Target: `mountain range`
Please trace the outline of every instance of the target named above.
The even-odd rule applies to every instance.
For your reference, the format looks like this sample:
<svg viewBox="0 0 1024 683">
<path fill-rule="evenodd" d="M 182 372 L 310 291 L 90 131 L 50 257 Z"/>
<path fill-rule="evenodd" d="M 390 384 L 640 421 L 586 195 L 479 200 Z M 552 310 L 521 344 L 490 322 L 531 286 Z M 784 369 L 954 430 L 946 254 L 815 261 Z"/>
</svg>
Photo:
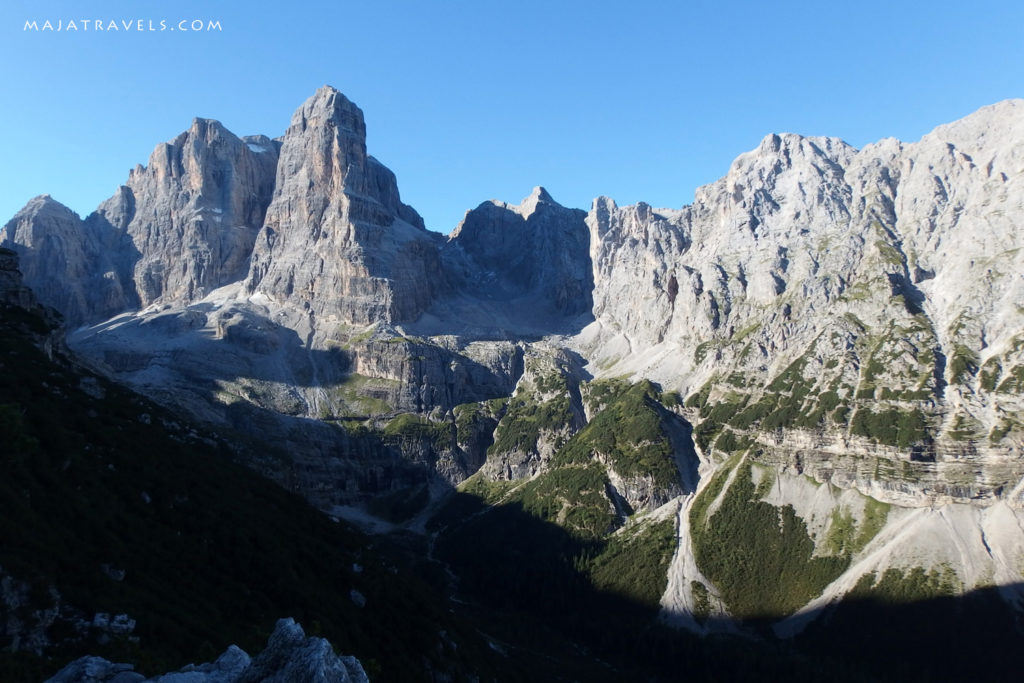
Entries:
<svg viewBox="0 0 1024 683">
<path fill-rule="evenodd" d="M 836 138 L 769 135 L 681 209 L 623 206 L 599 196 L 587 211 L 560 206 L 541 186 L 516 205 L 492 199 L 471 210 L 448 236 L 428 230 L 415 210 L 401 201 L 395 176 L 367 152 L 364 114 L 340 92 L 325 85 L 296 111 L 283 137 L 236 136 L 216 121 L 200 119 L 130 172 L 127 182 L 84 220 L 46 194 L 31 200 L 0 232 L 0 245 L 17 253 L 26 286 L 62 315 L 67 345 L 79 362 L 204 427 L 268 444 L 267 454 L 246 450 L 245 463 L 328 513 L 374 530 L 422 534 L 468 595 L 485 602 L 489 573 L 526 592 L 502 567 L 516 561 L 495 537 L 501 531 L 522 548 L 538 542 L 509 527 L 512 511 L 566 535 L 556 547 L 595 587 L 657 610 L 662 621 L 698 634 L 743 633 L 800 641 L 844 623 L 857 600 L 895 603 L 984 594 L 1014 624 L 1024 608 L 1024 235 L 1024 100 L 1001 101 L 908 144 L 891 138 L 857 149 Z"/>
</svg>

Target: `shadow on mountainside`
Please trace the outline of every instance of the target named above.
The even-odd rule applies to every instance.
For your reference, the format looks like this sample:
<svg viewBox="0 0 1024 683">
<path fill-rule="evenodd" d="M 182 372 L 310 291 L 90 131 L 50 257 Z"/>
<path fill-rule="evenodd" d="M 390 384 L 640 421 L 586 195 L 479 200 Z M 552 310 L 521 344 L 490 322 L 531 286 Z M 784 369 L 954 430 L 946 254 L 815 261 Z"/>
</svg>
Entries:
<svg viewBox="0 0 1024 683">
<path fill-rule="evenodd" d="M 195 419 L 235 433 L 241 439 L 258 440 L 267 446 L 251 466 L 291 489 L 301 491 L 322 510 L 437 479 L 436 462 L 444 455 L 448 469 L 469 477 L 480 465 L 455 444 L 455 424 L 449 421 L 433 422 L 422 444 L 396 438 L 387 440 L 359 423 L 373 417 L 383 422 L 400 413 L 447 412 L 456 405 L 510 395 L 522 371 L 522 351 L 510 345 L 501 367 L 489 367 L 464 355 L 421 340 L 399 337 L 363 341 L 347 348 L 308 349 L 294 330 L 253 317 L 244 309 L 215 321 L 213 307 L 201 304 L 180 312 L 116 319 L 72 335 L 71 345 L 104 372 L 135 387 L 164 404 L 184 410 Z M 358 367 L 367 367 L 374 377 L 356 373 Z"/>
<path fill-rule="evenodd" d="M 854 599 L 819 611 L 804 633 L 792 640 L 776 640 L 769 629 L 782 615 L 741 623 L 745 636 L 698 636 L 666 626 L 657 620 L 657 600 L 639 600 L 633 583 L 625 591 L 594 588 L 590 573 L 608 541 L 583 539 L 526 512 L 519 503 L 489 506 L 475 496 L 457 492 L 430 525 L 438 535 L 434 552 L 456 575 L 456 600 L 462 612 L 478 620 L 479 628 L 518 665 L 517 674 L 501 680 L 674 680 L 901 681 L 968 680 L 979 677 L 999 681 L 1018 680 L 1020 648 L 1024 643 L 1017 619 L 994 587 L 973 591 L 962 596 L 887 602 L 874 599 Z M 644 563 L 648 558 L 631 552 L 630 563 Z M 701 623 L 721 633 L 712 619 Z"/>
<path fill-rule="evenodd" d="M 1017 623 L 993 587 L 954 598 L 911 599 L 901 604 L 863 598 L 821 611 L 805 633 L 790 642 L 769 638 L 772 616 L 746 623 L 751 638 L 698 637 L 660 625 L 656 619 L 665 574 L 638 552 L 621 553 L 612 573 L 630 579 L 598 590 L 590 578 L 609 541 L 577 537 L 513 504 L 489 507 L 479 497 L 455 492 L 429 526 L 438 535 L 432 553 L 455 574 L 453 600 L 444 575 L 420 540 L 399 534 L 364 540 L 232 464 L 224 456 L 242 449 L 273 459 L 276 451 L 251 432 L 224 433 L 213 443 L 158 407 L 114 384 L 60 368 L 21 336 L 5 337 L 0 402 L 4 475 L 0 477 L 3 568 L 31 582 L 34 592 L 45 601 L 47 583 L 57 581 L 67 602 L 88 610 L 122 612 L 140 620 L 137 634 L 156 650 L 96 650 L 87 641 L 88 651 L 120 658 L 157 657 L 153 672 L 220 653 L 230 640 L 259 645 L 282 610 L 312 625 L 316 620 L 338 648 L 370 661 L 375 680 L 412 680 L 456 662 L 461 672 L 478 673 L 481 680 L 850 680 L 1016 680 L 1021 639 Z M 264 419 L 286 419 L 304 440 L 312 429 L 333 429 L 319 422 L 257 411 Z M 352 475 L 309 471 L 310 481 L 348 487 Z M 31 315 L 6 310 L 1 320 L 9 328 Z M 353 587 L 368 601 L 360 608 L 348 595 Z M 15 667 L 29 664 L 0 660 L 0 665 Z M 397 477 L 381 472 L 390 487 Z M 381 457 L 374 447 L 365 456 Z"/>
<path fill-rule="evenodd" d="M 132 383 L 183 391 L 196 390 L 208 393 L 220 391 L 219 381 L 247 379 L 262 385 L 276 385 L 283 405 L 268 406 L 285 414 L 307 414 L 308 397 L 292 396 L 295 405 L 288 406 L 289 389 L 323 389 L 346 384 L 361 365 L 376 370 L 394 379 L 395 389 L 381 392 L 379 397 L 392 405 L 393 412 L 428 411 L 437 406 L 446 410 L 461 403 L 479 401 L 510 394 L 521 371 L 521 352 L 507 343 L 508 362 L 498 368 L 489 367 L 467 355 L 420 338 L 397 335 L 331 342 L 324 348 L 310 348 L 294 329 L 277 324 L 245 307 L 221 307 L 203 303 L 176 310 L 140 316 L 128 314 L 73 332 L 68 340 L 74 350 L 98 362 L 101 368 Z"/>
<path fill-rule="evenodd" d="M 346 653 L 358 656 L 375 681 L 424 680 L 441 672 L 459 679 L 496 670 L 497 655 L 447 608 L 443 580 L 421 558 L 388 552 L 344 523 L 333 522 L 301 499 L 231 461 L 244 453 L 273 458 L 273 450 L 250 435 L 205 431 L 122 386 L 82 370 L 61 356 L 59 349 L 48 355 L 37 346 L 52 331 L 41 318 L 18 308 L 0 307 L 0 594 L 0 623 L 0 679 L 7 681 L 43 680 L 69 660 L 88 653 L 133 663 L 149 675 L 179 668 L 191 661 L 209 661 L 232 643 L 254 652 L 264 643 L 276 619 L 290 615 Z M 126 633 L 105 631 L 95 614 L 124 615 L 134 624 Z"/>
</svg>

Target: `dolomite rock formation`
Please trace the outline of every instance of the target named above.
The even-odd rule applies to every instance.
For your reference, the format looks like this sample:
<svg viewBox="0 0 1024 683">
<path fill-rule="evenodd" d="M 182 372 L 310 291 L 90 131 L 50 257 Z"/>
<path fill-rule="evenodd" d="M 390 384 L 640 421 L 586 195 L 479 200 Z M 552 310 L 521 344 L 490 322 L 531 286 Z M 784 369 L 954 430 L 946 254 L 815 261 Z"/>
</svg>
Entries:
<svg viewBox="0 0 1024 683">
<path fill-rule="evenodd" d="M 60 310 L 68 324 L 74 326 L 86 321 L 105 318 L 138 304 L 132 286 L 124 287 L 127 271 L 119 266 L 119 241 L 117 235 L 100 225 L 84 222 L 73 212 L 46 194 L 33 199 L 0 230 L 0 244 L 19 253 L 20 267 L 26 281 L 43 303 Z"/>
<path fill-rule="evenodd" d="M 436 236 L 426 232 L 421 219 L 412 208 L 401 203 L 394 175 L 366 152 L 363 113 L 337 90 L 324 86 L 297 110 L 283 139 L 274 195 L 256 244 L 246 285 L 249 292 L 262 294 L 273 301 L 299 307 L 319 318 L 364 325 L 379 321 L 394 322 L 415 320 L 429 305 L 438 289 L 437 275 L 440 270 Z"/>
<path fill-rule="evenodd" d="M 916 143 L 906 144 L 890 139 L 856 150 L 837 139 L 779 135 L 766 136 L 757 150 L 739 156 L 723 179 L 699 189 L 695 203 L 680 210 L 656 210 L 644 204 L 624 208 L 603 197 L 596 200 L 587 218 L 594 264 L 596 324 L 580 337 L 591 358 L 623 361 L 619 370 L 631 369 L 692 390 L 713 371 L 733 367 L 771 376 L 805 351 L 826 330 L 840 329 L 847 338 L 885 332 L 944 358 L 932 363 L 934 378 L 925 384 L 939 398 L 975 403 L 976 385 L 955 381 L 950 367 L 959 347 L 978 354 L 976 363 L 1003 351 L 1024 328 L 1024 314 L 1016 305 L 1021 295 L 1021 238 L 1016 226 L 1022 208 L 1021 171 L 1024 161 L 1024 101 L 1009 101 L 985 108 L 960 122 L 940 127 Z M 626 345 L 633 350 L 628 358 L 617 351 Z M 828 353 L 843 354 L 842 343 Z"/>
<path fill-rule="evenodd" d="M 779 464 L 905 504 L 904 489 L 934 501 L 993 499 L 1015 488 L 1024 473 L 1020 458 L 1020 395 L 1014 373 L 1020 373 L 1024 313 L 1020 307 L 1024 246 L 1017 224 L 1021 215 L 1024 160 L 1024 101 L 1007 101 L 934 131 L 915 144 L 885 140 L 858 151 L 838 140 L 774 134 L 735 161 L 725 178 L 698 190 L 695 203 L 680 210 L 656 210 L 644 204 L 619 208 L 608 198 L 598 198 L 588 216 L 595 281 L 594 322 L 576 340 L 579 350 L 610 375 L 633 373 L 691 393 L 706 386 L 708 406 L 726 403 L 737 406 L 729 415 L 783 394 L 795 397 L 791 415 L 765 411 L 732 424 L 764 445 Z M 876 423 L 897 418 L 918 423 L 914 438 L 860 439 Z M 912 484 L 901 476 L 879 479 L 875 457 L 902 469 L 901 461 L 916 460 Z M 765 423 L 789 428 L 783 437 L 757 435 Z M 809 414 L 821 418 L 794 425 Z"/>
<path fill-rule="evenodd" d="M 263 136 L 238 138 L 216 121 L 195 118 L 189 130 L 155 149 L 146 167 L 138 166 L 130 172 L 128 182 L 84 220 L 47 195 L 35 198 L 5 226 L 0 241 L 21 252 L 26 281 L 46 303 L 61 311 L 71 326 L 105 319 L 124 310 L 160 303 L 188 303 L 221 286 L 244 278 L 253 246 L 272 192 L 277 161 L 277 144 Z"/>
<path fill-rule="evenodd" d="M 274 187 L 278 153 L 278 144 L 263 136 L 238 138 L 216 121 L 196 118 L 189 129 L 169 142 L 156 146 L 147 166 L 133 169 L 125 186 L 101 205 L 90 219 L 109 225 L 128 236 L 137 255 L 131 271 L 134 284 L 142 307 L 158 301 L 190 302 L 223 285 L 242 279 Z"/>
<path fill-rule="evenodd" d="M 416 212 L 401 202 L 394 175 L 366 153 L 363 113 L 340 93 L 325 86 L 299 108 L 280 144 L 265 138 L 236 138 L 214 122 L 197 120 L 190 130 L 156 151 L 150 163 L 84 222 L 48 198 L 35 199 L 5 228 L 4 243 L 21 253 L 28 283 L 79 323 L 123 313 L 116 321 L 76 332 L 71 344 L 99 368 L 193 415 L 272 442 L 291 455 L 288 472 L 273 472 L 325 509 L 412 484 L 425 473 L 454 484 L 479 468 L 486 477 L 516 479 L 542 475 L 561 444 L 588 423 L 577 391 L 591 376 L 649 378 L 682 395 L 677 436 L 702 462 L 686 486 L 656 489 L 640 475 L 610 483 L 636 509 L 676 505 L 680 543 L 664 607 L 677 615 L 695 608 L 691 582 L 706 584 L 710 601 L 725 609 L 688 549 L 690 505 L 716 473 L 747 448 L 787 487 L 771 504 L 800 506 L 798 482 L 810 477 L 827 488 L 812 526 L 816 544 L 829 536 L 831 513 L 866 496 L 908 511 L 947 506 L 969 522 L 967 510 L 1018 508 L 1024 503 L 1024 401 L 1024 237 L 1024 100 L 1001 102 L 907 144 L 889 138 L 858 150 L 835 138 L 772 135 L 735 160 L 725 177 L 698 190 L 694 204 L 676 209 L 625 206 L 599 196 L 588 213 L 560 206 L 540 187 L 518 205 L 491 200 L 470 211 L 448 239 L 427 232 Z M 565 424 L 545 424 L 531 443 L 490 450 L 510 405 L 486 400 L 511 396 L 520 387 L 519 415 L 566 395 Z M 338 427 L 356 421 L 379 429 L 406 411 L 430 417 L 427 436 L 398 434 L 387 448 L 370 447 Z M 566 385 L 551 389 L 523 362 L 545 344 L 573 361 Z M 871 550 L 882 564 L 853 559 L 860 569 L 893 563 L 903 536 L 889 528 Z M 971 542 L 963 580 L 979 580 L 995 560 L 976 557 L 987 545 Z M 860 579 L 850 573 L 828 590 L 834 597 Z M 920 557 L 952 559 L 926 542 Z M 1008 534 L 993 558 L 1017 542 Z"/>
<path fill-rule="evenodd" d="M 593 281 L 588 251 L 589 241 L 584 212 L 559 205 L 543 187 L 537 187 L 517 206 L 494 200 L 482 204 L 468 213 L 449 238 L 448 268 L 464 290 L 511 308 L 520 308 L 534 318 L 545 315 L 568 317 L 591 313 Z"/>
<path fill-rule="evenodd" d="M 47 683 L 165 683 L 283 683 L 295 681 L 307 681 L 311 683 L 368 683 L 368 678 L 356 657 L 336 655 L 330 643 L 323 638 L 307 637 L 300 625 L 289 618 L 278 621 L 265 649 L 253 659 L 237 646 L 231 645 L 215 662 L 189 666 L 181 670 L 148 679 L 133 671 L 132 665 L 112 663 L 99 657 L 84 657 L 73 662 L 47 681 Z"/>
</svg>

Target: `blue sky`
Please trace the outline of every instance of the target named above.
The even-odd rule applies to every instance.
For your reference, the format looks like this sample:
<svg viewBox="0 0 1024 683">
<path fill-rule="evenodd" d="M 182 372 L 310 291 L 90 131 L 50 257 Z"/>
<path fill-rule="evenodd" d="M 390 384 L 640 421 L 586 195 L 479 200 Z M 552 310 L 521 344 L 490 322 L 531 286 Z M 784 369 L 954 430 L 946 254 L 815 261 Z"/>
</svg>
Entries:
<svg viewBox="0 0 1024 683">
<path fill-rule="evenodd" d="M 0 9 L 0 128 L 5 132 L 5 162 L 0 169 L 0 223 L 5 221 L 33 196 L 47 192 L 84 216 L 126 180 L 129 169 L 200 116 L 219 119 L 236 134 L 282 135 L 294 110 L 322 84 L 332 84 L 361 106 L 367 119 L 369 151 L 396 172 L 403 199 L 421 212 L 429 228 L 448 233 L 468 209 L 490 198 L 516 202 L 542 184 L 563 204 L 587 209 L 595 195 L 674 208 L 691 202 L 696 187 L 724 175 L 732 159 L 773 131 L 840 137 L 857 147 L 889 135 L 913 141 L 934 127 L 1002 99 L 1024 96 L 1024 2 L 829 2 L 579 1 L 453 1 L 293 2 L 281 5 L 177 0 L 5 0 Z M 24 30 L 24 22 L 83 19 L 111 21 L 216 20 L 222 31 L 37 32 Z"/>
</svg>

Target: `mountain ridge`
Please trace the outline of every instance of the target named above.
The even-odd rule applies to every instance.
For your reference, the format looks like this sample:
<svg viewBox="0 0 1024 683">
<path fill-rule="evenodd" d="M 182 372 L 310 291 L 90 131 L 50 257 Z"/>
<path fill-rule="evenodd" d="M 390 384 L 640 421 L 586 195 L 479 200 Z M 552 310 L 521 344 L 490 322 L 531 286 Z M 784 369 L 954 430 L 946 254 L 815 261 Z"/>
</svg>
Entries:
<svg viewBox="0 0 1024 683">
<path fill-rule="evenodd" d="M 1024 246 L 1017 227 L 1024 214 L 1024 100 L 1000 102 L 906 144 L 891 138 L 857 149 L 836 138 L 772 134 L 735 160 L 724 177 L 696 190 L 694 203 L 673 210 L 597 197 L 588 211 L 562 207 L 540 186 L 518 204 L 483 201 L 446 237 L 427 231 L 415 211 L 401 202 L 395 177 L 366 152 L 363 113 L 340 93 L 325 86 L 298 109 L 279 145 L 268 138 L 239 138 L 203 119 L 162 148 L 97 213 L 83 221 L 44 201 L 47 211 L 23 212 L 5 226 L 0 243 L 20 251 L 42 299 L 78 307 L 68 322 L 93 322 L 70 335 L 71 346 L 94 367 L 194 416 L 284 445 L 293 459 L 268 473 L 330 511 L 420 489 L 434 505 L 457 485 L 494 504 L 515 504 L 574 533 L 609 539 L 631 525 L 674 516 L 678 542 L 659 604 L 688 629 L 750 617 L 750 597 L 712 548 L 744 533 L 727 522 L 747 514 L 752 529 L 773 513 L 807 568 L 779 608 L 788 619 L 852 592 L 884 585 L 862 583 L 893 568 L 904 578 L 950 566 L 959 590 L 1022 578 L 1013 558 L 1024 504 L 1024 280 Z M 99 235 L 75 250 L 33 240 L 53 233 Z M 117 240 L 126 256 L 85 264 L 101 240 Z M 942 529 L 971 530 L 955 551 L 941 542 Z M 119 291 L 140 301 L 110 318 Z M 1005 590 L 1008 603 L 1022 602 L 1015 589 Z M 935 587 L 954 586 L 936 573 Z M 931 506 L 944 512 L 922 522 Z M 108 289 L 88 286 L 99 276 Z"/>
</svg>

